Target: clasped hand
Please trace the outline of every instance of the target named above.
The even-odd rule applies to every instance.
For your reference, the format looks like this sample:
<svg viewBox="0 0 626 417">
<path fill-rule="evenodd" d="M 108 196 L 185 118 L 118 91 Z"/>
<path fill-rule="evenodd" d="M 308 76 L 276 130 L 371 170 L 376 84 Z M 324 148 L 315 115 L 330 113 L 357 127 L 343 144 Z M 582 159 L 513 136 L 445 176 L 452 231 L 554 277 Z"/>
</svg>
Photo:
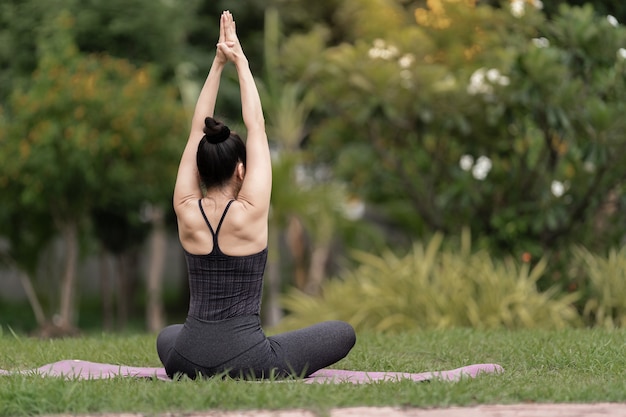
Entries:
<svg viewBox="0 0 626 417">
<path fill-rule="evenodd" d="M 225 63 L 229 61 L 236 62 L 240 59 L 245 57 L 236 33 L 236 25 L 232 15 L 229 11 L 224 11 L 221 16 L 220 21 L 220 36 L 217 45 L 217 57 L 220 62 Z"/>
</svg>

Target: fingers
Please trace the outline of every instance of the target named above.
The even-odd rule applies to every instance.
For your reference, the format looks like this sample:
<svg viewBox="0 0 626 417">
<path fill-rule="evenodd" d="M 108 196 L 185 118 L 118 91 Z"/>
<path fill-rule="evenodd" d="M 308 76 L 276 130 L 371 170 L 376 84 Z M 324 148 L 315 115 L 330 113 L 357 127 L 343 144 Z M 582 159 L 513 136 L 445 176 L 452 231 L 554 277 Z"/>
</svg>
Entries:
<svg viewBox="0 0 626 417">
<path fill-rule="evenodd" d="M 231 40 L 235 40 L 236 39 L 236 35 L 235 22 L 232 15 L 229 11 L 224 11 L 222 15 L 224 20 L 225 39 Z"/>
<path fill-rule="evenodd" d="M 221 14 L 220 21 L 220 30 L 219 41 L 217 42 L 224 42 L 225 38 L 225 31 L 226 19 L 225 12 Z"/>
<path fill-rule="evenodd" d="M 220 30 L 219 41 L 217 42 L 224 42 L 229 31 L 229 29 L 230 25 L 234 22 L 232 16 L 232 14 L 228 11 L 224 11 L 220 17 Z"/>
<path fill-rule="evenodd" d="M 229 12 L 231 11 L 226 11 L 226 14 L 227 20 L 229 24 L 230 26 L 234 20 L 234 19 L 231 13 Z"/>
<path fill-rule="evenodd" d="M 235 42 L 231 41 L 226 41 L 222 42 L 218 42 L 216 46 L 224 50 L 232 49 L 236 44 Z"/>
<path fill-rule="evenodd" d="M 218 54 L 233 62 L 243 53 L 236 34 L 236 26 L 232 14 L 228 11 L 224 11 L 220 18 L 220 38 L 217 45 Z"/>
</svg>

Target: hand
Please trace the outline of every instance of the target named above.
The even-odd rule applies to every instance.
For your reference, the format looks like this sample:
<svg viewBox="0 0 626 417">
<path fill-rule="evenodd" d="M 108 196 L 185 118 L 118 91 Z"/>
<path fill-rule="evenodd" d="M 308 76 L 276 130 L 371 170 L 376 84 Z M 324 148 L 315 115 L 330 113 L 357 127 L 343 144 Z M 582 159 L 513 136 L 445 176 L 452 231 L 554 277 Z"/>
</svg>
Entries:
<svg viewBox="0 0 626 417">
<path fill-rule="evenodd" d="M 245 56 L 236 33 L 236 25 L 231 13 L 228 11 L 224 11 L 221 17 L 220 24 L 220 41 L 217 45 L 218 53 L 226 57 L 226 59 L 235 63 L 243 59 L 245 60 Z"/>
<path fill-rule="evenodd" d="M 224 43 L 226 41 L 225 26 L 225 11 L 220 18 L 220 32 L 218 41 L 217 45 Z M 224 52 L 218 46 L 216 50 L 216 61 L 222 64 L 226 64 L 228 61 L 228 59 Z"/>
</svg>

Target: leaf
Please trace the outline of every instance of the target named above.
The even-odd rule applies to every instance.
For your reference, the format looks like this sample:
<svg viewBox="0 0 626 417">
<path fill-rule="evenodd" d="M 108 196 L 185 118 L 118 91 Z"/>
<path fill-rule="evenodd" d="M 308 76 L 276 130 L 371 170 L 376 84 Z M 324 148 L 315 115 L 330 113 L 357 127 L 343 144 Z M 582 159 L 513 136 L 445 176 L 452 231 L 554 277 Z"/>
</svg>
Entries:
<svg viewBox="0 0 626 417">
<path fill-rule="evenodd" d="M 333 312 L 336 318 L 351 322 L 356 328 L 392 332 L 413 330 L 417 325 L 421 328 L 445 328 L 471 326 L 479 328 L 527 328 L 531 327 L 556 328 L 579 324 L 579 318 L 572 305 L 578 298 L 578 294 L 561 295 L 554 287 L 546 292 L 539 292 L 535 284 L 544 271 L 547 261 L 542 260 L 531 270 L 524 264 L 520 266 L 511 260 L 492 259 L 486 252 L 466 253 L 467 249 L 457 251 L 443 248 L 443 236 L 436 233 L 426 245 L 416 243 L 407 255 L 399 257 L 388 251 L 381 256 L 363 252 L 354 252 L 359 264 L 351 271 L 326 283 L 323 288 L 324 298 L 314 298 L 295 291 L 286 297 L 289 313 L 282 326 L 286 328 L 296 328 L 315 321 L 315 319 Z"/>
</svg>

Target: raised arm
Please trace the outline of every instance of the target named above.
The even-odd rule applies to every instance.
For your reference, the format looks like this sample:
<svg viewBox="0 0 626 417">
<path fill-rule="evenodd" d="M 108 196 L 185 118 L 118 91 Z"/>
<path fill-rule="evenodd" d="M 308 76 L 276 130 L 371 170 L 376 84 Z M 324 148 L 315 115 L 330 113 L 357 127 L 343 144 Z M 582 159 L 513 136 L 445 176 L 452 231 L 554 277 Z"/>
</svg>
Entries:
<svg viewBox="0 0 626 417">
<path fill-rule="evenodd" d="M 189 137 L 180 161 L 174 192 L 174 208 L 178 209 L 189 201 L 195 201 L 203 196 L 197 171 L 196 156 L 199 142 L 203 136 L 204 118 L 213 116 L 223 68 L 229 60 L 218 47 L 208 75 L 197 100 L 192 119 Z M 225 29 L 226 17 L 223 12 L 220 21 L 220 35 L 218 44 L 225 41 Z"/>
<path fill-rule="evenodd" d="M 272 181 L 271 161 L 261 102 L 254 78 L 251 72 L 248 61 L 242 49 L 236 34 L 236 26 L 231 14 L 226 11 L 224 24 L 226 41 L 218 44 L 218 50 L 231 61 L 235 64 L 239 80 L 243 120 L 247 130 L 246 147 L 247 153 L 246 172 L 242 187 L 237 199 L 255 210 L 260 214 L 266 215 L 269 209 Z"/>
</svg>

